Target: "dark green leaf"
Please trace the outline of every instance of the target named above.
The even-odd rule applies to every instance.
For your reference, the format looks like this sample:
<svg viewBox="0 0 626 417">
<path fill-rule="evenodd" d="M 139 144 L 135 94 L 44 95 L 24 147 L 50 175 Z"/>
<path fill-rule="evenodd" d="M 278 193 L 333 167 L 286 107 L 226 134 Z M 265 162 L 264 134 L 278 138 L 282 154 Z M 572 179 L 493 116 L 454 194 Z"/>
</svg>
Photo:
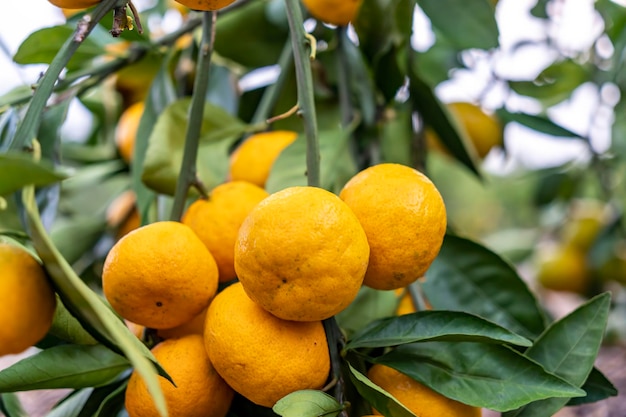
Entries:
<svg viewBox="0 0 626 417">
<path fill-rule="evenodd" d="M 321 391 L 313 390 L 299 390 L 291 393 L 279 400 L 272 408 L 275 413 L 283 417 L 320 417 L 324 416 L 331 417 L 335 417 L 343 410 L 343 406 L 333 397 Z"/>
<path fill-rule="evenodd" d="M 384 356 L 377 358 L 375 362 L 389 366 L 407 375 L 447 397 L 474 406 L 488 408 L 497 411 L 508 411 L 537 400 L 554 397 L 562 397 L 566 398 L 584 395 L 584 391 L 547 372 L 538 364 L 509 347 L 501 345 L 466 342 L 427 342 L 400 346 Z"/>
<path fill-rule="evenodd" d="M 4 413 L 8 417 L 29 417 L 25 410 L 23 408 L 19 399 L 15 393 L 2 393 L 0 396 L 0 411 Z"/>
<path fill-rule="evenodd" d="M 531 10 L 531 15 L 535 17 L 545 19 L 549 18 L 548 14 L 547 13 L 547 4 L 548 4 L 550 0 L 537 0 L 536 4 L 535 5 Z"/>
<path fill-rule="evenodd" d="M 76 262 L 87 250 L 91 249 L 102 235 L 106 226 L 106 221 L 104 216 L 98 217 L 92 217 L 82 216 L 63 222 L 56 222 L 50 232 L 50 237 L 64 258 L 70 263 Z"/>
<path fill-rule="evenodd" d="M 319 131 L 321 187 L 333 191 L 337 191 L 356 173 L 357 169 L 348 147 L 348 140 L 356 124 L 340 130 Z M 273 165 L 268 179 L 266 183 L 266 189 L 271 193 L 292 186 L 307 186 L 307 180 L 305 168 L 306 156 L 306 136 L 301 134 L 290 146 L 283 150 Z"/>
<path fill-rule="evenodd" d="M 618 391 L 614 385 L 607 378 L 601 371 L 594 367 L 581 388 L 586 392 L 586 396 L 582 397 L 577 397 L 570 399 L 566 405 L 569 406 L 575 406 L 600 401 L 610 397 L 618 395 Z"/>
<path fill-rule="evenodd" d="M 106 417 L 117 416 L 119 411 L 124 408 L 125 392 L 128 382 L 128 378 L 124 378 L 112 384 L 94 389 L 85 405 L 82 409 L 78 417 Z"/>
<path fill-rule="evenodd" d="M 20 46 L 14 57 L 15 62 L 22 65 L 31 64 L 50 64 L 63 44 L 75 33 L 75 28 L 68 25 L 66 26 L 57 26 L 38 30 L 29 35 L 26 39 Z M 79 68 L 88 61 L 103 54 L 104 50 L 102 46 L 94 41 L 91 36 L 86 38 L 68 63 L 67 67 L 71 70 Z"/>
<path fill-rule="evenodd" d="M 565 317 L 549 326 L 536 341 L 534 345 L 526 351 L 525 355 L 541 364 L 547 371 L 555 374 L 575 386 L 582 386 L 593 368 L 603 337 L 607 322 L 610 305 L 610 295 L 606 293 L 593 298 Z M 551 416 L 568 403 L 568 398 L 551 398 L 535 402 L 508 414 L 511 417 L 547 417 Z"/>
<path fill-rule="evenodd" d="M 94 388 L 86 388 L 74 392 L 67 397 L 47 414 L 46 417 L 77 417 L 88 400 Z"/>
<path fill-rule="evenodd" d="M 534 296 L 512 266 L 498 255 L 479 244 L 466 239 L 446 234 L 440 253 L 427 272 L 423 288 L 427 297 L 435 309 L 445 309 L 472 313 L 494 322 L 523 336 L 532 339 L 540 334 L 545 327 L 546 320 Z"/>
<path fill-rule="evenodd" d="M 167 107 L 159 117 L 150 136 L 141 178 L 146 185 L 156 191 L 165 194 L 174 195 L 178 176 L 182 162 L 190 99 L 186 98 L 175 102 Z M 247 129 L 246 125 L 219 107 L 206 103 L 201 131 L 200 144 L 198 151 L 198 162 L 197 166 L 198 176 L 208 190 L 225 181 L 228 168 L 228 151 L 230 147 Z"/>
<path fill-rule="evenodd" d="M 378 320 L 356 335 L 349 342 L 346 347 L 350 349 L 382 347 L 392 346 L 416 342 L 436 340 L 494 343 L 504 343 L 522 346 L 531 346 L 531 342 L 527 339 L 517 335 L 493 323 L 476 316 L 462 312 L 436 311 L 421 311 L 415 313 Z"/>
<path fill-rule="evenodd" d="M 503 108 L 496 111 L 497 115 L 504 123 L 515 122 L 530 128 L 536 131 L 557 137 L 575 138 L 579 138 L 579 135 L 567 129 L 560 126 L 544 116 L 527 114 L 518 112 L 512 113 Z"/>
<path fill-rule="evenodd" d="M 397 296 L 391 291 L 379 291 L 363 286 L 360 290 L 355 300 L 344 310 L 337 314 L 336 318 L 339 325 L 349 338 L 356 332 L 375 320 L 391 316 L 397 308 L 398 300 Z"/>
<path fill-rule="evenodd" d="M 124 354 L 132 364 L 134 368 L 144 380 L 160 414 L 165 416 L 166 412 L 165 400 L 161 389 L 156 370 L 162 375 L 169 378 L 167 374 L 159 365 L 149 349 L 135 337 L 116 314 L 103 302 L 101 298 L 82 281 L 52 243 L 42 224 L 34 198 L 34 187 L 30 186 L 24 189 L 22 198 L 27 218 L 27 223 L 33 245 L 36 250 L 65 305 L 89 332 L 97 339 L 101 341 L 111 348 Z"/>
<path fill-rule="evenodd" d="M 63 304 L 61 300 L 57 297 L 57 305 L 52 325 L 49 331 L 50 334 L 60 339 L 72 344 L 87 345 L 92 345 L 98 342 L 85 330 L 77 319 L 73 316 L 71 314 Z"/>
<path fill-rule="evenodd" d="M 76 389 L 81 388 L 101 386 L 113 382 L 122 372 L 130 367 L 128 360 L 100 344 L 92 345 L 69 345 L 57 346 L 43 350 L 16 363 L 0 372 L 0 392 L 13 392 L 43 389 L 72 388 Z"/>
<path fill-rule="evenodd" d="M 471 143 L 466 131 L 459 124 L 447 108 L 436 96 L 432 88 L 425 83 L 417 74 L 416 69 L 416 65 L 412 65 L 409 74 L 411 98 L 413 106 L 422 116 L 426 126 L 430 126 L 453 156 L 479 178 L 482 178 L 477 167 L 477 157 L 474 152 L 469 152 L 473 147 L 465 145 Z M 413 55 L 411 59 L 416 59 L 416 55 Z"/>
<path fill-rule="evenodd" d="M 538 206 L 544 206 L 549 204 L 558 199 L 568 201 L 574 194 L 578 180 L 575 176 L 568 172 L 556 171 L 551 170 L 546 172 L 541 177 L 537 184 L 534 197 L 534 204 Z"/>
<path fill-rule="evenodd" d="M 393 396 L 369 380 L 366 376 L 362 374 L 350 365 L 349 366 L 350 373 L 349 377 L 361 396 L 369 402 L 374 408 L 387 417 L 416 417 L 413 413 L 396 400 Z"/>
<path fill-rule="evenodd" d="M 417 0 L 418 4 L 430 19 L 434 27 L 452 44 L 460 49 L 468 49 L 473 48 L 488 49 L 497 48 L 499 34 L 493 6 L 489 0 L 475 0 L 470 5 L 464 0 Z"/>
<path fill-rule="evenodd" d="M 34 185 L 38 187 L 55 183 L 66 178 L 66 174 L 55 169 L 49 162 L 45 161 L 35 162 L 31 155 L 11 153 L 0 154 L 0 195 L 6 195 L 18 191 L 27 185 Z"/>
<path fill-rule="evenodd" d="M 271 17 L 268 10 L 269 0 L 256 0 L 225 15 L 218 20 L 216 27 L 215 50 L 221 56 L 227 58 L 247 67 L 254 68 L 276 64 L 288 35 L 288 26 L 279 24 L 275 16 Z"/>
</svg>

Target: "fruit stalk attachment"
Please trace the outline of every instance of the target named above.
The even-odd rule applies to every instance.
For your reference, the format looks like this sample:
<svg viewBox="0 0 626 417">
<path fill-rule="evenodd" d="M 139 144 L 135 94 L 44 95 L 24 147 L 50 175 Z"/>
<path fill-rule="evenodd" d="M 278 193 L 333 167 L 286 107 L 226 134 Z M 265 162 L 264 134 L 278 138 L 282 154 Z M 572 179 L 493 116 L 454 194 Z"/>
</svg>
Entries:
<svg viewBox="0 0 626 417">
<path fill-rule="evenodd" d="M 206 192 L 197 177 L 196 164 L 198 150 L 205 103 L 205 99 L 209 84 L 209 77 L 212 53 L 214 48 L 215 26 L 217 15 L 215 11 L 203 12 L 202 35 L 202 40 L 199 52 L 197 67 L 197 76 L 194 83 L 193 92 L 189 113 L 189 119 L 186 134 L 182 164 L 179 174 L 170 220 L 177 221 L 181 219 L 185 206 L 186 199 L 190 186 L 196 187 L 200 193 L 206 196 Z"/>
</svg>

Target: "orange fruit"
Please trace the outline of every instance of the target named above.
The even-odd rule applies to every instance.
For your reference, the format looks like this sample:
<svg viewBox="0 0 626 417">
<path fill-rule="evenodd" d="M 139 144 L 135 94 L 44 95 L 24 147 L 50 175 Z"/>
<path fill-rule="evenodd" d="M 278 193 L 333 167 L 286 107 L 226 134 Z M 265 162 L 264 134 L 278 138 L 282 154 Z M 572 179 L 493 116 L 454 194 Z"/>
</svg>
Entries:
<svg viewBox="0 0 626 417">
<path fill-rule="evenodd" d="M 271 408 L 279 399 L 292 392 L 304 389 L 319 389 L 326 383 L 330 370 L 330 361 L 325 332 L 321 322 L 298 322 L 282 320 L 269 313 L 252 301 L 246 294 L 240 282 L 228 287 L 217 295 L 209 307 L 204 335 L 206 348 L 208 355 L 216 370 L 233 389 L 256 404 Z"/>
<path fill-rule="evenodd" d="M 378 364 L 374 364 L 368 372 L 368 378 L 377 385 L 382 388 L 394 397 L 394 398 L 417 416 L 422 417 L 480 417 L 482 413 L 480 408 L 470 406 L 448 398 L 442 395 L 404 374 L 390 367 Z M 380 415 L 380 413 L 374 410 L 376 414 Z"/>
<path fill-rule="evenodd" d="M 314 321 L 326 319 L 345 309 L 355 298 L 362 284 L 368 261 L 369 249 L 365 232 L 348 206 L 335 195 L 323 189 L 314 187 L 290 187 L 270 195 L 252 210 L 241 226 L 235 248 L 235 270 L 246 292 L 254 301 L 271 313 L 285 320 Z"/>
<path fill-rule="evenodd" d="M 218 10 L 223 8 L 229 5 L 236 0 L 175 0 L 179 3 L 189 8 L 194 10 L 209 11 Z"/>
<path fill-rule="evenodd" d="M 561 244 L 557 244 L 553 246 L 542 247 L 538 252 L 536 261 L 537 275 L 537 280 L 544 288 L 557 291 L 566 291 L 584 294 L 590 283 L 590 276 L 586 261 L 586 254 L 579 248 Z"/>
<path fill-rule="evenodd" d="M 572 202 L 567 218 L 561 230 L 561 239 L 564 244 L 576 247 L 586 252 L 590 249 L 602 230 L 609 222 L 610 213 L 608 207 L 601 201 L 589 199 L 579 199 Z"/>
<path fill-rule="evenodd" d="M 234 392 L 217 373 L 209 360 L 204 347 L 203 338 L 198 335 L 189 335 L 180 338 L 166 340 L 156 345 L 152 350 L 156 359 L 176 384 L 175 386 L 164 378 L 160 376 L 160 385 L 164 395 L 169 417 L 224 417 L 227 413 L 233 398 Z M 125 395 L 125 406 L 130 417 L 160 417 L 144 382 L 139 373 L 133 372 L 130 377 Z"/>
<path fill-rule="evenodd" d="M 191 204 L 181 221 L 190 227 L 203 242 L 214 257 L 218 267 L 220 282 L 230 281 L 236 277 L 234 262 L 235 242 L 242 223 L 251 210 L 261 201 L 269 195 L 265 190 L 253 184 L 242 181 L 235 181 L 222 184 L 213 189 L 208 200 L 200 199 Z"/>
<path fill-rule="evenodd" d="M 115 141 L 119 154 L 126 163 L 130 163 L 132 159 L 133 155 L 136 137 L 140 121 L 145 107 L 143 102 L 139 102 L 132 105 L 122 113 L 118 122 L 115 132 Z"/>
<path fill-rule="evenodd" d="M 106 257 L 103 269 L 102 283 L 104 294 L 114 310 L 127 320 L 150 328 L 163 329 L 175 327 L 189 321 L 206 308 L 217 291 L 218 279 L 217 267 L 212 256 L 201 241 L 189 227 L 178 222 L 164 221 L 150 224 L 139 228 L 122 237 L 113 247 Z"/>
<path fill-rule="evenodd" d="M 363 0 L 301 0 L 312 16 L 326 23 L 341 26 L 345 26 L 356 17 Z"/>
<path fill-rule="evenodd" d="M 102 0 L 47 0 L 52 4 L 58 7 L 66 9 L 82 9 L 91 7 L 99 3 Z"/>
<path fill-rule="evenodd" d="M 136 199 L 135 193 L 131 190 L 126 190 L 113 200 L 109 206 L 106 213 L 107 224 L 111 227 L 117 229 L 116 234 L 116 240 L 119 240 L 123 236 L 141 226 L 141 219 L 138 211 L 135 205 Z"/>
<path fill-rule="evenodd" d="M 25 250 L 12 244 L 0 242 L 0 270 L 2 275 L 0 279 L 0 304 L 2 308 L 0 315 L 0 356 L 19 353 L 40 341 L 47 333 L 52 325 L 56 304 L 55 294 L 50 282 L 43 268 L 35 258 Z"/>
<path fill-rule="evenodd" d="M 400 294 L 402 294 L 396 310 L 396 315 L 400 316 L 401 315 L 409 314 L 414 313 L 417 311 L 413 302 L 413 300 L 409 291 L 404 291 L 400 289 Z"/>
<path fill-rule="evenodd" d="M 403 165 L 387 163 L 370 167 L 356 174 L 342 189 L 340 196 L 356 215 L 366 233 L 370 247 L 370 259 L 363 284 L 376 289 L 389 290 L 404 287 L 423 276 L 441 248 L 447 224 L 445 205 L 440 193 L 428 177 L 416 170 Z"/>
<path fill-rule="evenodd" d="M 273 164 L 283 150 L 296 140 L 298 133 L 291 131 L 272 131 L 253 135 L 246 139 L 232 154 L 230 158 L 229 178 L 232 180 L 241 180 L 250 182 L 264 188 Z"/>
<path fill-rule="evenodd" d="M 463 127 L 465 128 L 478 156 L 483 159 L 493 147 L 502 145 L 503 141 L 503 135 L 501 123 L 495 116 L 487 114 L 478 106 L 471 103 L 463 102 L 454 102 L 447 105 L 451 112 L 456 116 Z"/>
<path fill-rule="evenodd" d="M 204 309 L 197 315 L 189 321 L 179 326 L 172 328 L 164 329 L 160 329 L 156 332 L 158 336 L 164 339 L 176 338 L 192 334 L 202 335 L 204 331 L 206 314 L 208 307 Z"/>
</svg>

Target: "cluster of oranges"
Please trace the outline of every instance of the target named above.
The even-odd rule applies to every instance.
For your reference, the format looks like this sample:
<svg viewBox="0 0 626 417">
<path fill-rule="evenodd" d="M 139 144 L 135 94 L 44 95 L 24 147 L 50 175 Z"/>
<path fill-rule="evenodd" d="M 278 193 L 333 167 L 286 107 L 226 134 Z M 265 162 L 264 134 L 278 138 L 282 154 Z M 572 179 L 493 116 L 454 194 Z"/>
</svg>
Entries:
<svg viewBox="0 0 626 417">
<path fill-rule="evenodd" d="M 155 356 L 173 378 L 177 388 L 163 380 L 163 388 L 170 411 L 200 409 L 200 404 L 208 405 L 196 415 L 224 416 L 236 391 L 257 405 L 269 407 L 288 393 L 303 389 L 321 389 L 327 381 L 331 366 L 323 321 L 347 308 L 363 285 L 382 290 L 400 289 L 421 277 L 439 252 L 446 228 L 445 204 L 433 183 L 419 171 L 398 164 L 380 164 L 361 171 L 346 184 L 339 196 L 317 187 L 290 187 L 270 195 L 263 188 L 274 160 L 297 136 L 294 132 L 278 131 L 252 135 L 232 154 L 228 181 L 214 188 L 208 198 L 191 203 L 180 222 L 160 221 L 138 228 L 119 239 L 105 259 L 102 290 L 112 307 L 129 322 L 152 329 L 163 340 L 153 348 Z M 157 415 L 143 380 L 133 373 L 127 389 L 126 404 L 130 416 Z M 201 403 L 190 391 L 207 393 L 208 402 Z M 219 283 L 226 288 L 218 292 Z"/>
</svg>

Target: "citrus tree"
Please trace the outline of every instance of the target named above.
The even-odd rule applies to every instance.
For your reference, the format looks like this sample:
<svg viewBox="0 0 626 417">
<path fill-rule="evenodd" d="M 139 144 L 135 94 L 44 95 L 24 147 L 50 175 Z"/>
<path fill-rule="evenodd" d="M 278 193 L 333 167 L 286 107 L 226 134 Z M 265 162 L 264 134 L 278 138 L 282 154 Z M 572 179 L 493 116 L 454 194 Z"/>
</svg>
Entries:
<svg viewBox="0 0 626 417">
<path fill-rule="evenodd" d="M 565 50 L 550 37 L 556 1 L 539 0 L 530 12 L 546 29 L 545 39 L 523 39 L 512 50 L 531 45 L 548 47 L 552 61 L 535 79 L 512 80 L 496 71 L 501 56 L 495 1 L 429 0 L 215 0 L 159 1 L 141 12 L 128 0 L 49 0 L 65 12 L 67 23 L 31 33 L 13 57 L 16 65 L 48 64 L 35 85 L 19 87 L 0 97 L 0 177 L 1 355 L 19 353 L 34 345 L 37 351 L 0 372 L 0 409 L 8 417 L 25 415 L 16 393 L 44 389 L 71 389 L 52 409 L 48 416 L 368 416 L 478 416 L 486 409 L 507 416 L 551 416 L 565 406 L 596 402 L 618 394 L 616 389 L 594 364 L 603 343 L 624 338 L 619 322 L 626 279 L 626 242 L 622 223 L 624 132 L 622 58 L 626 8 L 608 0 L 595 1 L 595 11 L 605 24 L 587 50 Z M 485 169 L 484 160 L 495 153 L 506 153 L 505 127 L 512 125 L 585 146 L 587 158 L 554 167 L 501 174 Z M 600 151 L 593 143 L 594 130 L 581 134 L 555 123 L 549 112 L 585 85 L 595 87 L 600 116 L 614 113 L 611 145 Z M 482 94 L 466 102 L 443 103 L 436 88 L 480 63 L 493 67 Z M 93 116 L 87 135 L 69 140 L 63 126 L 77 101 Z M 416 6 L 431 22 L 435 43 L 424 51 L 413 46 Z M 548 296 L 562 292 L 576 294 L 576 306 L 557 316 Z M 518 111 L 510 103 L 521 98 L 532 101 L 536 111 Z M 505 91 L 498 106 L 485 107 L 486 99 L 494 90 Z"/>
</svg>

